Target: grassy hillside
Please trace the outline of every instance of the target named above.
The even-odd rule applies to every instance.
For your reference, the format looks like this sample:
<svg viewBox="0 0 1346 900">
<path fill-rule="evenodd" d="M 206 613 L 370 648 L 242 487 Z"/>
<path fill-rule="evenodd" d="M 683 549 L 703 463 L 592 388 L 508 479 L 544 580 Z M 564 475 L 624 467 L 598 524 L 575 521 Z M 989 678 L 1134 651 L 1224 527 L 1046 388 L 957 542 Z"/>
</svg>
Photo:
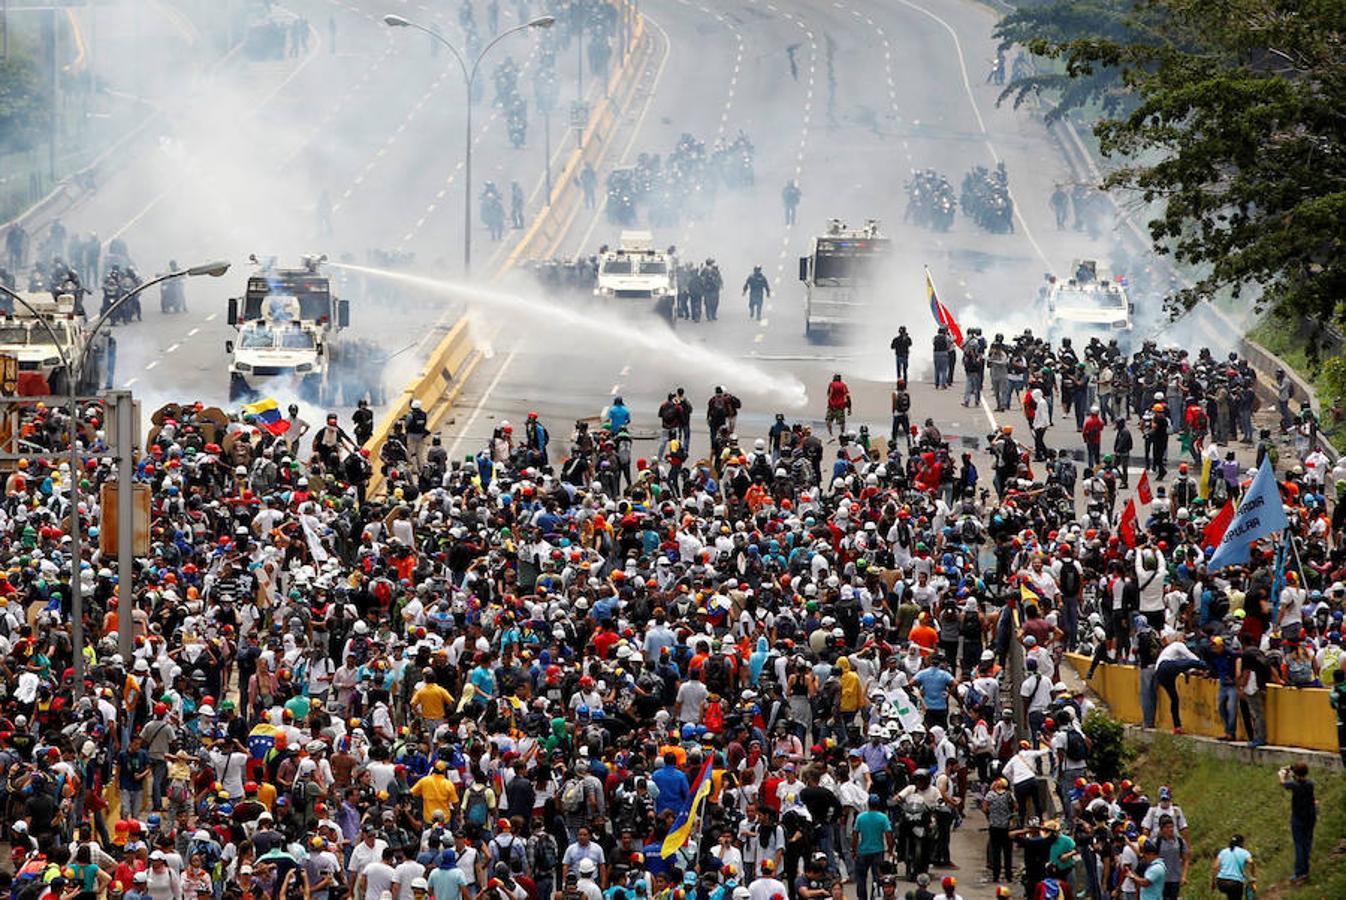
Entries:
<svg viewBox="0 0 1346 900">
<path fill-rule="evenodd" d="M 1169 784 L 1189 823 L 1193 857 L 1188 886 L 1183 891 L 1184 900 L 1220 897 L 1210 889 L 1210 869 L 1215 856 L 1233 833 L 1243 833 L 1256 862 L 1260 897 L 1303 898 L 1346 898 L 1346 777 L 1333 771 L 1311 770 L 1319 806 L 1309 885 L 1293 888 L 1287 883 L 1293 872 L 1293 847 L 1289 830 L 1289 794 L 1277 783 L 1277 766 L 1241 764 L 1200 753 L 1184 740 L 1160 735 L 1149 748 L 1142 747 L 1130 770 L 1152 800 L 1156 798 L 1160 784 Z"/>
</svg>

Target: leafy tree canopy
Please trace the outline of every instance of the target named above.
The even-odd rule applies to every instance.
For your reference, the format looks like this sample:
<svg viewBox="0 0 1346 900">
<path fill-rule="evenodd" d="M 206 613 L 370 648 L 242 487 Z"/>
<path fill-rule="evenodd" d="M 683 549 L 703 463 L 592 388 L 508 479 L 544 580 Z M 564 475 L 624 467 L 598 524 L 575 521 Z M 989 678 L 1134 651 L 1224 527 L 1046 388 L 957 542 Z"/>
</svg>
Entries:
<svg viewBox="0 0 1346 900">
<path fill-rule="evenodd" d="M 1185 306 L 1217 288 L 1260 289 L 1258 301 L 1298 315 L 1340 320 L 1346 287 L 1346 2 L 1329 0 L 1062 0 L 1012 13 L 996 32 L 1007 45 L 1020 45 L 1059 64 L 1060 72 L 1012 81 L 1002 99 L 1046 93 L 1055 99 L 1053 118 L 1085 103 L 1099 103 L 1104 114 L 1094 127 L 1102 152 L 1116 164 L 1101 187 L 1130 189 L 1160 211 L 1147 225 L 1156 250 L 1197 266 L 1207 277 L 1176 299 Z"/>
</svg>

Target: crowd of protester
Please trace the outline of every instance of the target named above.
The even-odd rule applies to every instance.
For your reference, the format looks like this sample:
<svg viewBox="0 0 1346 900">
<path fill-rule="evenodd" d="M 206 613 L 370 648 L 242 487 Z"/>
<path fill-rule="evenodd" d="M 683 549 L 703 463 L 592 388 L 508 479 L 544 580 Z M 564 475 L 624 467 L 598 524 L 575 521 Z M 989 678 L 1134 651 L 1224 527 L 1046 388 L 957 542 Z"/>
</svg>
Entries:
<svg viewBox="0 0 1346 900">
<path fill-rule="evenodd" d="M 1064 650 L 1142 666 L 1150 725 L 1158 690 L 1177 698 L 1179 674 L 1205 672 L 1218 679 L 1230 739 L 1242 708 L 1250 741 L 1265 741 L 1264 695 L 1269 683 L 1340 685 L 1343 559 L 1339 497 L 1346 471 L 1318 451 L 1287 459 L 1283 445 L 1265 437 L 1258 455 L 1279 454 L 1280 490 L 1292 522 L 1297 562 L 1274 597 L 1270 548 L 1256 547 L 1249 565 L 1206 572 L 1203 533 L 1223 502 L 1245 490 L 1252 471 L 1203 451 L 1238 436 L 1226 393 L 1245 367 L 1146 348 L 1134 361 L 1141 389 L 1104 394 L 1080 363 L 1061 402 L 1083 427 L 1094 417 L 1148 416 L 1146 461 L 1156 494 L 1128 537 L 1119 526 L 1130 449 L 1091 459 L 1076 478 L 1072 455 L 1022 444 L 1009 424 L 955 462 L 935 425 L 895 428 L 886 451 L 860 426 L 840 375 L 828 390 L 832 452 L 808 424 L 779 415 L 766 435 L 737 434 L 738 398 L 718 388 L 707 404 L 705 432 L 680 389 L 657 414 L 613 402 L 599 424 L 554 442 L 537 413 L 516 434 L 505 422 L 481 451 L 452 462 L 415 409 L 380 455 L 388 490 L 366 498 L 371 458 L 333 417 L 311 430 L 296 410 L 278 423 L 236 414 L 223 426 L 198 405 L 175 406 L 152 433 L 134 476 L 151 489 L 150 552 L 119 576 L 99 550 L 99 488 L 113 476 L 96 405 L 71 424 L 60 409 L 32 409 L 23 432 L 36 451 L 8 477 L 0 526 L 0 647 L 5 672 L 0 754 L 12 860 L 6 886 L 16 898 L 415 900 L 773 900 L 960 896 L 957 871 L 995 883 L 997 896 L 1172 897 L 1192 866 L 1187 822 L 1167 787 L 1096 781 L 1084 725 L 1093 703 L 1062 676 Z M 1043 371 L 1074 352 L 1040 346 L 1004 405 L 1029 403 L 1031 431 L 1056 427 Z M 1190 460 L 1170 473 L 1152 435 L 1159 419 L 1195 432 L 1200 417 L 1173 412 L 1210 401 L 1212 433 L 1192 436 Z M 1237 839 L 1209 865 L 1221 891 L 1253 881 L 1251 852 Z M 953 836 L 977 808 L 989 828 L 984 857 L 954 859 Z M 83 587 L 84 679 L 73 677 L 71 567 Z M 1303 771 L 1284 778 L 1311 843 L 1312 782 Z M 629 435 L 633 414 L 660 422 L 659 449 L 640 458 Z M 61 453 L 73 430 L 86 451 L 83 471 L 71 472 Z M 904 383 L 897 386 L 893 414 L 919 419 Z M 134 578 L 130 616 L 118 609 L 118 577 Z M 129 618 L 131 654 L 118 653 L 118 621 Z M 72 477 L 83 489 L 77 511 L 68 502 Z M 71 544 L 72 514 L 89 540 Z"/>
</svg>

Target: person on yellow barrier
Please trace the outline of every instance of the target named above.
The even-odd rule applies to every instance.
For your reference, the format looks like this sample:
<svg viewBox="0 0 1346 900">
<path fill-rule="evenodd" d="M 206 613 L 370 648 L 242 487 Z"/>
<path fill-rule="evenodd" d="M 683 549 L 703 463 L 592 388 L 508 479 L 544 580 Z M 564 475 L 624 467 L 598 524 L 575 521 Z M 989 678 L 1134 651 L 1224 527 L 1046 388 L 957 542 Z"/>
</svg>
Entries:
<svg viewBox="0 0 1346 900">
<path fill-rule="evenodd" d="M 1168 696 L 1174 734 L 1182 734 L 1180 702 L 1177 687 L 1177 680 L 1179 676 L 1189 677 L 1192 670 L 1206 667 L 1206 663 L 1188 648 L 1181 633 L 1169 630 L 1164 636 L 1165 646 L 1157 659 L 1152 691 L 1156 696 L 1161 687 Z M 1154 706 L 1154 697 L 1150 703 Z"/>
</svg>

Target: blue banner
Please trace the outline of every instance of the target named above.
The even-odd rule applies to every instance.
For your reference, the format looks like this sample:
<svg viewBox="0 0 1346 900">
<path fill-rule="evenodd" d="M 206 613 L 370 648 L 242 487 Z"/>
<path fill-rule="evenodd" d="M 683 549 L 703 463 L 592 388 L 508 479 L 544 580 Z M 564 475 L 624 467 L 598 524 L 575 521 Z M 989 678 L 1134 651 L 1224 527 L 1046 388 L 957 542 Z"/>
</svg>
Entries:
<svg viewBox="0 0 1346 900">
<path fill-rule="evenodd" d="M 1269 458 L 1265 457 L 1248 491 L 1241 502 L 1233 519 L 1208 564 L 1208 570 L 1213 571 L 1230 565 L 1245 564 L 1248 560 L 1251 543 L 1288 527 L 1278 486 Z"/>
</svg>

